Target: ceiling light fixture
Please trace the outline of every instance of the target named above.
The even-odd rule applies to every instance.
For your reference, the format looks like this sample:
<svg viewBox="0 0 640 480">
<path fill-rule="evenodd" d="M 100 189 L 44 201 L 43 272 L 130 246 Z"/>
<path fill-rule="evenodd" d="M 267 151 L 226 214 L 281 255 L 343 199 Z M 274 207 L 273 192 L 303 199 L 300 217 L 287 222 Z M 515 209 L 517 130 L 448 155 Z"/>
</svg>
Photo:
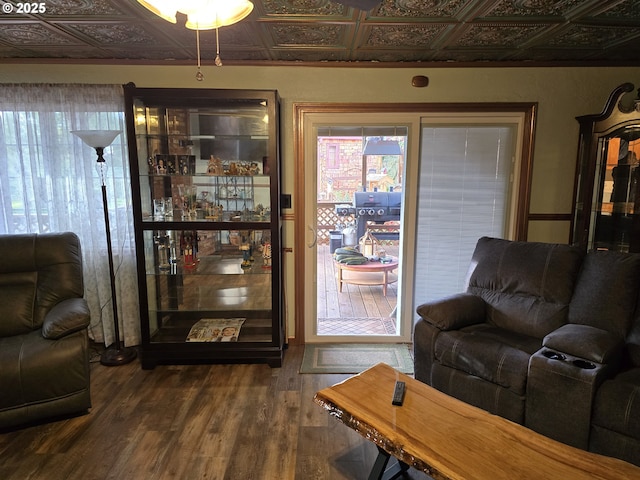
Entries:
<svg viewBox="0 0 640 480">
<path fill-rule="evenodd" d="M 201 81 L 204 77 L 200 69 L 200 45 L 199 34 L 200 30 L 216 29 L 216 53 L 215 66 L 223 66 L 219 53 L 219 36 L 218 31 L 220 27 L 232 25 L 247 17 L 252 11 L 254 6 L 252 2 L 247 0 L 137 0 L 138 3 L 165 20 L 175 24 L 177 20 L 177 13 L 181 13 L 187 16 L 185 27 L 196 31 L 196 36 L 198 63 L 196 79 Z"/>
</svg>

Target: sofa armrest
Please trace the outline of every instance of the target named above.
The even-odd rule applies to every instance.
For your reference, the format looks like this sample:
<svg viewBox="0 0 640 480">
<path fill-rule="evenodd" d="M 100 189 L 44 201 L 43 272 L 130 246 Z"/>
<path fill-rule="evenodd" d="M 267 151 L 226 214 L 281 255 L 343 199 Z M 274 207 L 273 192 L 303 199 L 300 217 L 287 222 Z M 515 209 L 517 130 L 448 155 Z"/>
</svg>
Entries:
<svg viewBox="0 0 640 480">
<path fill-rule="evenodd" d="M 88 327 L 90 320 L 90 314 L 88 306 L 84 298 L 73 298 L 64 300 L 53 307 L 46 315 L 43 323 L 42 332 L 43 337 L 47 339 L 58 339 L 70 334 Z"/>
<path fill-rule="evenodd" d="M 416 311 L 425 321 L 441 330 L 456 330 L 471 325 L 485 322 L 485 303 L 483 299 L 475 295 L 467 293 L 461 293 L 447 298 L 425 303 L 417 307 Z"/>
<path fill-rule="evenodd" d="M 619 360 L 623 354 L 624 346 L 624 341 L 611 333 L 591 326 L 575 324 L 567 324 L 546 335 L 543 341 L 543 346 L 554 351 L 564 353 L 590 361 L 601 364 L 605 364 Z"/>
</svg>

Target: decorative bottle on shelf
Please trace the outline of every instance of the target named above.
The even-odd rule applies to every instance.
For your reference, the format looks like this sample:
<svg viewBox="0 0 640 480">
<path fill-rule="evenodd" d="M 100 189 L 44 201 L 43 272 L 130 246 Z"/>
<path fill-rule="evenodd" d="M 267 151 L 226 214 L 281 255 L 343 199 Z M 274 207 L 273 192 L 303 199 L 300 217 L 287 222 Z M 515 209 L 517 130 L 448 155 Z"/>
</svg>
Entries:
<svg viewBox="0 0 640 480">
<path fill-rule="evenodd" d="M 190 269 L 196 267 L 197 263 L 197 247 L 194 232 L 182 232 L 181 237 L 181 247 L 183 258 L 184 267 Z"/>
<path fill-rule="evenodd" d="M 169 245 L 170 243 L 169 236 L 162 232 L 156 239 L 157 250 L 158 256 L 158 268 L 161 270 L 170 270 L 170 252 Z"/>
</svg>

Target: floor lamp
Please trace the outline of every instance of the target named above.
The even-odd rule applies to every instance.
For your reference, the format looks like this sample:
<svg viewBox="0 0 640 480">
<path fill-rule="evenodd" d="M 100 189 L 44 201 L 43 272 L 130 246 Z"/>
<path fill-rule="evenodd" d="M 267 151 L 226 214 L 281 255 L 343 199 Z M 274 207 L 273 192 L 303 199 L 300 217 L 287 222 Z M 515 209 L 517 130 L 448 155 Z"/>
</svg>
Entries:
<svg viewBox="0 0 640 480">
<path fill-rule="evenodd" d="M 79 137 L 86 144 L 95 149 L 98 157 L 96 166 L 101 181 L 102 195 L 108 254 L 108 259 L 110 275 L 112 307 L 113 309 L 113 326 L 115 341 L 103 353 L 100 360 L 103 365 L 112 366 L 127 364 L 136 358 L 137 353 L 135 349 L 124 347 L 120 340 L 118 314 L 116 296 L 115 275 L 113 259 L 106 188 L 105 182 L 106 168 L 106 164 L 103 154 L 104 148 L 110 145 L 113 141 L 121 132 L 117 130 L 81 130 L 70 132 Z"/>
</svg>

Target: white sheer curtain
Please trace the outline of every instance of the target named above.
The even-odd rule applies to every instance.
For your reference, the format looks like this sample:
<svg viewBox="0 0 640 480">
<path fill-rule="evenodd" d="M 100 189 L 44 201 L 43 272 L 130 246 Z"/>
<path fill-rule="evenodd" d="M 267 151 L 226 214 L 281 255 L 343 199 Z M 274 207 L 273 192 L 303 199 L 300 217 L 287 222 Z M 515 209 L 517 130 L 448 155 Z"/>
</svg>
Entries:
<svg viewBox="0 0 640 480">
<path fill-rule="evenodd" d="M 105 227 L 100 183 L 95 167 L 97 157 L 95 150 L 87 146 L 69 131 L 102 129 L 123 131 L 103 153 L 109 168 L 106 181 L 116 277 L 116 286 L 121 336 L 127 346 L 140 343 L 139 313 L 130 181 L 124 119 L 124 103 L 122 87 L 118 85 L 36 84 L 3 84 L 0 89 L 0 234 L 73 231 L 80 237 L 83 252 L 85 295 L 91 311 L 90 337 L 109 346 L 113 341 L 113 320 Z"/>
</svg>

